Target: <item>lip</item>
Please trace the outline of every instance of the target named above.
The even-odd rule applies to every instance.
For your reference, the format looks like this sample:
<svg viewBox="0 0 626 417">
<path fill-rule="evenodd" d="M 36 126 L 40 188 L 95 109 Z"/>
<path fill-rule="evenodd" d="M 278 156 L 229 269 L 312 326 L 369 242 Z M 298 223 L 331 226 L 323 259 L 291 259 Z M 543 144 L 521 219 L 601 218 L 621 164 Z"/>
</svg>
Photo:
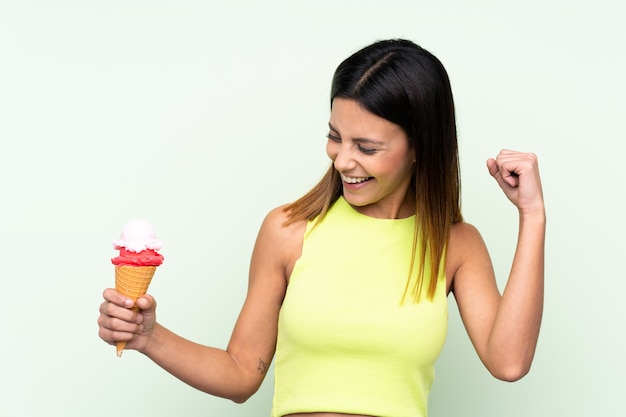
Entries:
<svg viewBox="0 0 626 417">
<path fill-rule="evenodd" d="M 366 180 L 359 182 L 354 183 L 348 182 L 344 179 L 344 176 L 342 176 L 342 182 L 344 189 L 355 190 L 361 189 L 362 188 L 369 184 L 373 178 L 371 177 L 370 177 Z"/>
<path fill-rule="evenodd" d="M 366 181 L 372 178 L 373 177 L 365 176 L 350 176 L 340 173 L 341 178 L 344 182 L 353 183 L 358 183 Z"/>
</svg>

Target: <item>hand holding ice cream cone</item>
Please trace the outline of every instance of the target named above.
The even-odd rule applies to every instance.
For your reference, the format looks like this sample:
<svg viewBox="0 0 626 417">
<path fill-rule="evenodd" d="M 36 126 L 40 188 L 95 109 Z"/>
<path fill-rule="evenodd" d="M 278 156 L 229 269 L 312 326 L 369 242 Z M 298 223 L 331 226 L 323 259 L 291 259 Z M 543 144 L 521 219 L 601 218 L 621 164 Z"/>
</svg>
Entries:
<svg viewBox="0 0 626 417">
<path fill-rule="evenodd" d="M 157 252 L 163 244 L 158 240 L 151 225 L 143 220 L 133 220 L 126 224 L 123 229 L 119 240 L 113 242 L 114 248 L 119 251 L 119 256 L 110 260 L 115 266 L 115 290 L 135 301 L 146 293 L 157 266 L 163 262 L 163 256 Z M 127 342 L 117 342 L 116 347 L 117 357 L 121 356 Z M 139 308 L 135 305 L 133 309 L 138 312 Z"/>
</svg>

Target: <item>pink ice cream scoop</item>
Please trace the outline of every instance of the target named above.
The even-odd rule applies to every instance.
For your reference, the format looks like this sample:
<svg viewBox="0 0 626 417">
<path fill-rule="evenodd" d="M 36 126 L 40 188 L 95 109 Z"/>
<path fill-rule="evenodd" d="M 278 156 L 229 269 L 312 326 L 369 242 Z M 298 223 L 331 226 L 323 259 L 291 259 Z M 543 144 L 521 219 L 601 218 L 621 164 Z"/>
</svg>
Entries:
<svg viewBox="0 0 626 417">
<path fill-rule="evenodd" d="M 119 251 L 119 256 L 111 259 L 112 263 L 117 266 L 160 266 L 165 258 L 157 252 L 162 246 L 161 241 L 156 238 L 156 235 L 151 225 L 147 222 L 143 220 L 132 220 L 125 225 L 123 229 L 119 240 L 112 241 L 114 248 Z"/>
</svg>

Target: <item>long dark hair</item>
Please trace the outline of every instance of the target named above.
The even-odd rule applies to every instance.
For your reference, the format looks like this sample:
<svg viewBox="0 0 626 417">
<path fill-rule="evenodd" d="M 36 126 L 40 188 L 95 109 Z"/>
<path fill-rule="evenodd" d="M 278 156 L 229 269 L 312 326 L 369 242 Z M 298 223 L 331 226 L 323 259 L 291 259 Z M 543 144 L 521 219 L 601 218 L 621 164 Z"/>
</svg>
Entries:
<svg viewBox="0 0 626 417">
<path fill-rule="evenodd" d="M 431 300 L 434 295 L 439 276 L 445 269 L 445 256 L 451 225 L 462 220 L 460 205 L 460 174 L 454 104 L 449 78 L 441 62 L 432 54 L 411 41 L 400 39 L 390 39 L 376 42 L 356 52 L 341 63 L 335 71 L 331 88 L 331 104 L 336 97 L 354 100 L 370 112 L 402 127 L 408 138 L 410 147 L 415 155 L 415 170 L 410 186 L 415 196 L 416 221 L 411 264 L 404 297 L 408 295 L 416 302 L 420 298 L 426 270 L 429 276 L 427 294 Z M 323 217 L 327 210 L 342 194 L 341 179 L 332 164 L 321 181 L 309 192 L 286 208 L 289 214 L 288 223 L 300 220 L 310 220 Z M 413 282 L 412 278 L 416 256 L 419 264 L 417 280 Z"/>
</svg>

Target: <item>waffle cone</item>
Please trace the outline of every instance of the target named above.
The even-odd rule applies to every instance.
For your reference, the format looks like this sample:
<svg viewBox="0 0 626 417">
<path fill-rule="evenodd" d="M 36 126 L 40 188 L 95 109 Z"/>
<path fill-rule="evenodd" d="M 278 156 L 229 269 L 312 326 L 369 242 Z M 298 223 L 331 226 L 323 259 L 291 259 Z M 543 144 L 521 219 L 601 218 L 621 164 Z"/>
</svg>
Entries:
<svg viewBox="0 0 626 417">
<path fill-rule="evenodd" d="M 156 266 L 115 266 L 115 287 L 118 292 L 127 296 L 135 301 L 146 293 L 152 278 L 156 270 Z M 117 342 L 116 347 L 117 356 L 121 356 L 127 342 Z M 140 310 L 136 305 L 132 309 L 136 311 Z"/>
</svg>

